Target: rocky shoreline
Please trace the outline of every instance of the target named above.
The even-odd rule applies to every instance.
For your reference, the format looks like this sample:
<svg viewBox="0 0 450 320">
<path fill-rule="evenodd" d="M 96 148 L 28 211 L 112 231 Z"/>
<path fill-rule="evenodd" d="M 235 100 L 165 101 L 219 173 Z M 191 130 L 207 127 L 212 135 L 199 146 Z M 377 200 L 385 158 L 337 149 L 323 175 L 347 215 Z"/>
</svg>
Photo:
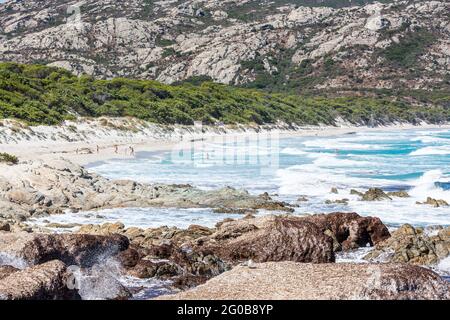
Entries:
<svg viewBox="0 0 450 320">
<path fill-rule="evenodd" d="M 129 299 L 140 289 L 125 287 L 118 279 L 125 276 L 141 279 L 155 279 L 167 282 L 171 292 L 182 292 L 173 296 L 160 298 L 276 299 L 449 299 L 449 284 L 423 265 L 431 266 L 448 257 L 450 250 L 450 228 L 438 227 L 431 229 L 416 228 L 406 225 L 391 233 L 380 219 L 342 212 L 304 216 L 292 216 L 293 209 L 290 204 L 274 200 L 267 193 L 256 196 L 245 191 L 229 188 L 207 191 L 188 185 L 143 184 L 132 181 L 111 181 L 63 158 L 49 161 L 29 160 L 8 168 L 8 175 L 0 178 L 0 299 Z M 49 229 L 28 224 L 28 219 L 47 215 L 118 207 L 155 207 L 210 208 L 217 212 L 236 213 L 236 219 L 225 219 L 212 228 L 196 225 L 183 229 L 168 227 L 142 229 L 133 227 L 127 228 L 122 224 L 85 225 L 70 233 L 56 234 Z M 337 252 L 348 252 L 369 246 L 375 248 L 365 257 L 367 264 L 335 264 Z M 363 201 L 381 201 L 387 197 L 405 197 L 406 193 L 386 194 L 377 188 L 360 194 Z M 250 277 L 255 283 L 267 281 L 273 284 L 272 290 L 263 291 L 244 289 Z M 274 280 L 289 272 L 302 273 L 283 285 Z M 260 208 L 274 213 L 263 217 L 255 215 Z M 335 290 L 325 290 L 331 283 L 343 283 Z M 374 283 L 370 282 L 374 274 L 378 277 Z"/>
</svg>

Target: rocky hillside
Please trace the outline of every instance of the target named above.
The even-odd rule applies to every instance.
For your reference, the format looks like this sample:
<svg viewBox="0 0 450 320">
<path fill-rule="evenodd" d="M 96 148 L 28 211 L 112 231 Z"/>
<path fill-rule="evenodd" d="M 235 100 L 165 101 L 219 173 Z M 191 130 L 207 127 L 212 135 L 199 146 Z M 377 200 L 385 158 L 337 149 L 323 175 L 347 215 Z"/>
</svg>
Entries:
<svg viewBox="0 0 450 320">
<path fill-rule="evenodd" d="M 339 89 L 354 88 L 449 89 L 450 82 L 450 3 L 446 1 L 407 0 L 403 1 L 292 0 L 183 0 L 175 1 L 129 0 L 85 0 L 80 2 L 67 0 L 8 0 L 0 6 L 0 56 L 2 60 L 31 63 L 41 63 L 63 67 L 79 74 L 86 73 L 102 78 L 120 76 L 153 79 L 168 83 L 197 79 L 212 79 L 218 82 L 277 90 L 293 90 L 333 88 Z"/>
</svg>

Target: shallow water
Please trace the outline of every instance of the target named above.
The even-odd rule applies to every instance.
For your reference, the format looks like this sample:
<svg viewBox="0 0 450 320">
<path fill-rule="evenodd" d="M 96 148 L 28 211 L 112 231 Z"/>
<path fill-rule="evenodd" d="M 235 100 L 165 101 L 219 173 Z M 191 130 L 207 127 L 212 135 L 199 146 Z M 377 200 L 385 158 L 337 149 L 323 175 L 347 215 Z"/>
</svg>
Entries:
<svg viewBox="0 0 450 320">
<path fill-rule="evenodd" d="M 301 202 L 296 210 L 298 214 L 341 211 L 355 211 L 362 215 L 378 216 L 386 223 L 392 226 L 408 223 L 416 225 L 450 225 L 450 207 L 435 208 L 416 204 L 417 201 L 425 201 L 428 196 L 450 202 L 450 130 L 390 130 L 346 135 L 335 137 L 305 137 L 277 139 L 273 136 L 268 139 L 263 135 L 260 141 L 232 139 L 197 144 L 190 150 L 156 153 L 140 153 L 134 160 L 113 160 L 98 164 L 90 169 L 113 179 L 127 178 L 143 182 L 188 183 L 207 189 L 229 186 L 248 189 L 251 193 L 258 194 L 266 191 L 272 194 L 278 194 L 278 198 L 293 203 L 301 195 L 307 196 L 309 202 Z M 179 210 L 151 209 L 141 209 L 145 214 L 127 214 L 130 209 L 120 209 L 113 217 L 131 225 L 141 224 L 153 226 L 157 223 L 183 226 L 192 223 L 209 225 L 224 218 L 218 215 L 212 216 L 208 210 L 193 210 L 180 214 Z M 372 187 L 380 187 L 388 191 L 407 189 L 411 198 L 395 198 L 391 201 L 364 202 L 349 193 L 352 188 L 362 191 Z M 334 200 L 348 198 L 349 204 L 325 204 L 325 200 Z M 330 194 L 332 187 L 338 188 L 339 194 Z"/>
<path fill-rule="evenodd" d="M 140 153 L 133 160 L 112 160 L 91 165 L 89 169 L 112 179 L 128 179 L 151 183 L 157 182 L 182 184 L 189 183 L 204 189 L 212 189 L 227 186 L 246 189 L 256 195 L 267 191 L 276 198 L 299 205 L 295 214 L 323 213 L 339 211 L 352 212 L 380 217 L 385 223 L 394 228 L 405 223 L 422 226 L 433 225 L 450 225 L 450 207 L 435 208 L 424 205 L 417 205 L 415 201 L 425 201 L 428 196 L 450 202 L 450 130 L 399 130 L 360 133 L 335 137 L 303 137 L 277 139 L 274 135 L 267 137 L 262 135 L 259 140 L 240 139 L 236 137 L 226 140 L 220 138 L 215 141 L 195 143 L 189 151 L 176 149 L 170 152 L 152 153 Z M 132 226 L 146 228 L 165 225 L 185 228 L 192 224 L 204 225 L 209 227 L 226 218 L 235 218 L 235 215 L 213 213 L 211 209 L 141 208 L 119 208 L 97 212 L 71 213 L 38 219 L 35 223 L 45 225 L 48 221 L 62 223 L 97 224 L 120 221 L 128 227 Z M 121 282 L 132 288 L 143 288 L 135 295 L 135 299 L 146 299 L 169 292 L 167 283 L 153 279 L 143 280 L 122 277 Z M 408 190 L 410 198 L 395 198 L 391 201 L 369 202 L 360 201 L 357 196 L 350 195 L 350 188 L 364 191 L 371 187 L 380 187 L 387 191 Z M 339 254 L 336 262 L 365 262 L 362 258 L 371 248 L 362 248 L 357 251 Z M 450 261 L 447 257 L 435 269 L 444 276 L 450 276 Z M 348 198 L 348 205 L 338 204 L 325 204 L 325 200 L 334 200 Z M 308 202 L 296 202 L 300 195 L 308 197 Z M 330 193 L 332 187 L 338 188 L 339 194 Z M 259 215 L 268 214 L 261 211 Z"/>
</svg>

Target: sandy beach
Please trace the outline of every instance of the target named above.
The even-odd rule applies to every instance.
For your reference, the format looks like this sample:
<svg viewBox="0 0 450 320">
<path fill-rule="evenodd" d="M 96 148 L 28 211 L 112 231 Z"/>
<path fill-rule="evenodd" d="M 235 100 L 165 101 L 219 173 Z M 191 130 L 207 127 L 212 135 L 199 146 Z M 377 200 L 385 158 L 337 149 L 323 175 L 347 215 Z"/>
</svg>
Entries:
<svg viewBox="0 0 450 320">
<path fill-rule="evenodd" d="M 390 192 L 375 188 L 368 189 L 366 180 L 356 180 L 323 167 L 333 166 L 371 171 L 378 158 L 371 158 L 374 149 L 359 138 L 372 140 L 371 132 L 378 132 L 377 147 L 388 145 L 414 143 L 416 147 L 392 158 L 392 163 L 414 158 L 413 152 L 428 150 L 429 143 L 413 139 L 440 141 L 436 136 L 450 125 L 396 125 L 373 128 L 344 125 L 337 127 L 291 127 L 283 125 L 258 127 L 162 126 L 124 118 L 102 120 L 82 120 L 53 127 L 44 126 L 30 127 L 7 121 L 0 128 L 0 151 L 17 155 L 20 161 L 17 165 L 0 164 L 0 252 L 7 252 L 8 269 L 0 269 L 8 276 L 0 282 L 0 293 L 11 299 L 40 299 L 40 292 L 55 298 L 72 294 L 80 299 L 120 299 L 137 298 L 148 299 L 158 296 L 164 299 L 326 299 L 338 297 L 342 299 L 448 299 L 448 283 L 430 268 L 446 276 L 450 243 L 445 192 L 434 185 L 442 178 L 431 171 L 430 189 L 421 177 L 418 197 L 414 183 L 407 192 Z M 100 170 L 91 170 L 87 165 L 111 159 L 128 159 L 141 156 L 139 152 L 179 151 L 204 144 L 253 140 L 276 139 L 285 137 L 312 137 L 312 152 L 301 146 L 303 139 L 281 140 L 280 146 L 300 152 L 287 168 L 278 168 L 280 181 L 273 188 L 269 178 L 237 165 L 233 173 L 216 168 L 198 167 L 194 184 L 178 173 L 177 164 L 169 164 L 170 168 L 155 165 L 151 170 L 169 176 L 167 182 L 158 181 L 158 176 L 139 181 L 147 173 L 139 168 L 139 160 L 113 164 L 126 178 L 109 176 Z M 43 290 L 41 285 L 30 287 L 37 274 L 52 275 L 40 281 L 50 288 L 61 288 L 67 266 L 88 264 L 88 268 L 79 276 L 84 286 L 80 292 Z M 358 163 L 359 158 L 341 159 L 334 149 L 349 146 L 369 156 Z M 419 211 L 427 213 L 425 222 L 433 222 L 431 228 L 411 225 Z M 380 261 L 387 263 L 374 271 L 382 277 L 381 285 L 371 284 L 373 268 Z M 414 203 L 432 196 L 443 208 Z M 214 188 L 201 188 L 202 177 L 214 182 Z M 155 289 L 152 284 L 168 279 L 177 285 L 159 284 L 161 289 Z M 86 260 L 91 252 L 99 252 L 98 260 Z M 336 282 L 347 284 L 335 290 L 327 290 Z M 392 230 L 390 220 L 403 225 Z M 138 173 L 129 178 L 127 172 L 130 168 Z M 47 261 L 49 251 L 58 261 Z M 105 288 L 97 288 L 98 279 L 102 279 Z M 399 286 L 382 286 L 392 280 Z M 297 275 L 288 282 L 282 280 L 293 274 Z M 302 164 L 309 154 L 317 156 Z M 330 149 L 330 153 L 321 153 L 321 147 Z M 335 137 L 337 139 L 314 139 L 314 137 Z M 293 155 L 279 152 L 285 159 Z M 437 130 L 428 137 L 426 130 Z M 258 290 L 260 283 L 269 290 Z M 399 132 L 410 129 L 421 129 L 413 132 Z M 358 262 L 367 257 L 365 265 Z M 438 153 L 448 149 L 431 150 Z M 415 170 L 414 163 L 406 163 Z M 421 252 L 424 242 L 427 250 Z M 105 273 L 112 276 L 104 280 Z M 368 246 L 376 247 L 368 252 Z"/>
<path fill-rule="evenodd" d="M 289 128 L 285 125 L 256 127 L 252 126 L 222 126 L 218 127 L 208 126 L 162 126 L 143 122 L 139 120 L 124 118 L 108 119 L 109 123 L 114 123 L 114 126 L 104 126 L 99 123 L 102 121 L 88 121 L 68 122 L 63 125 L 50 127 L 43 126 L 35 127 L 23 127 L 18 130 L 15 122 L 7 122 L 0 126 L 0 152 L 6 152 L 16 155 L 22 160 L 30 160 L 39 159 L 48 160 L 63 157 L 79 165 L 87 165 L 91 163 L 113 159 L 131 159 L 139 152 L 153 152 L 185 149 L 197 143 L 213 142 L 225 139 L 257 139 L 262 136 L 274 138 L 289 137 L 316 137 L 335 136 L 363 132 L 391 130 L 430 129 L 445 129 L 450 128 L 450 124 L 442 125 L 422 124 L 418 126 L 410 124 L 395 124 L 373 128 L 364 126 L 353 126 L 346 124 L 339 126 L 314 126 Z M 117 128 L 126 124 L 130 127 L 130 121 L 133 127 L 127 132 Z M 75 127 L 78 133 L 75 134 Z"/>
</svg>

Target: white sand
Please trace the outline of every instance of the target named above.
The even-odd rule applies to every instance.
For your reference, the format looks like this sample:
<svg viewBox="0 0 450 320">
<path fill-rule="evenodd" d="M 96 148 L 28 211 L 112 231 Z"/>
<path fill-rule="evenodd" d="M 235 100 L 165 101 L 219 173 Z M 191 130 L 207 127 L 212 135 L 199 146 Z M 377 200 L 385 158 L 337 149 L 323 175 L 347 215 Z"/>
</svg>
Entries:
<svg viewBox="0 0 450 320">
<path fill-rule="evenodd" d="M 135 153 L 145 151 L 149 152 L 170 150 L 175 147 L 181 149 L 192 145 L 192 140 L 197 141 L 203 140 L 210 141 L 221 139 L 225 137 L 254 139 L 270 133 L 272 137 L 303 136 L 329 136 L 347 134 L 353 132 L 392 130 L 450 128 L 450 125 L 427 125 L 415 126 L 408 124 L 400 124 L 374 128 L 349 126 L 345 124 L 339 127 L 323 126 L 298 127 L 294 129 L 288 129 L 286 125 L 258 127 L 230 126 L 212 127 L 164 126 L 148 123 L 138 120 L 125 118 L 119 119 L 103 119 L 74 121 L 61 126 L 54 126 L 24 127 L 14 121 L 3 120 L 3 124 L 0 128 L 0 152 L 6 152 L 17 155 L 21 160 L 36 159 L 52 159 L 62 157 L 67 158 L 76 163 L 82 165 L 114 158 L 122 159 L 131 158 L 130 146 L 134 147 Z M 91 153 L 87 154 L 85 149 L 90 149 Z M 108 125 L 103 125 L 106 120 Z"/>
</svg>

